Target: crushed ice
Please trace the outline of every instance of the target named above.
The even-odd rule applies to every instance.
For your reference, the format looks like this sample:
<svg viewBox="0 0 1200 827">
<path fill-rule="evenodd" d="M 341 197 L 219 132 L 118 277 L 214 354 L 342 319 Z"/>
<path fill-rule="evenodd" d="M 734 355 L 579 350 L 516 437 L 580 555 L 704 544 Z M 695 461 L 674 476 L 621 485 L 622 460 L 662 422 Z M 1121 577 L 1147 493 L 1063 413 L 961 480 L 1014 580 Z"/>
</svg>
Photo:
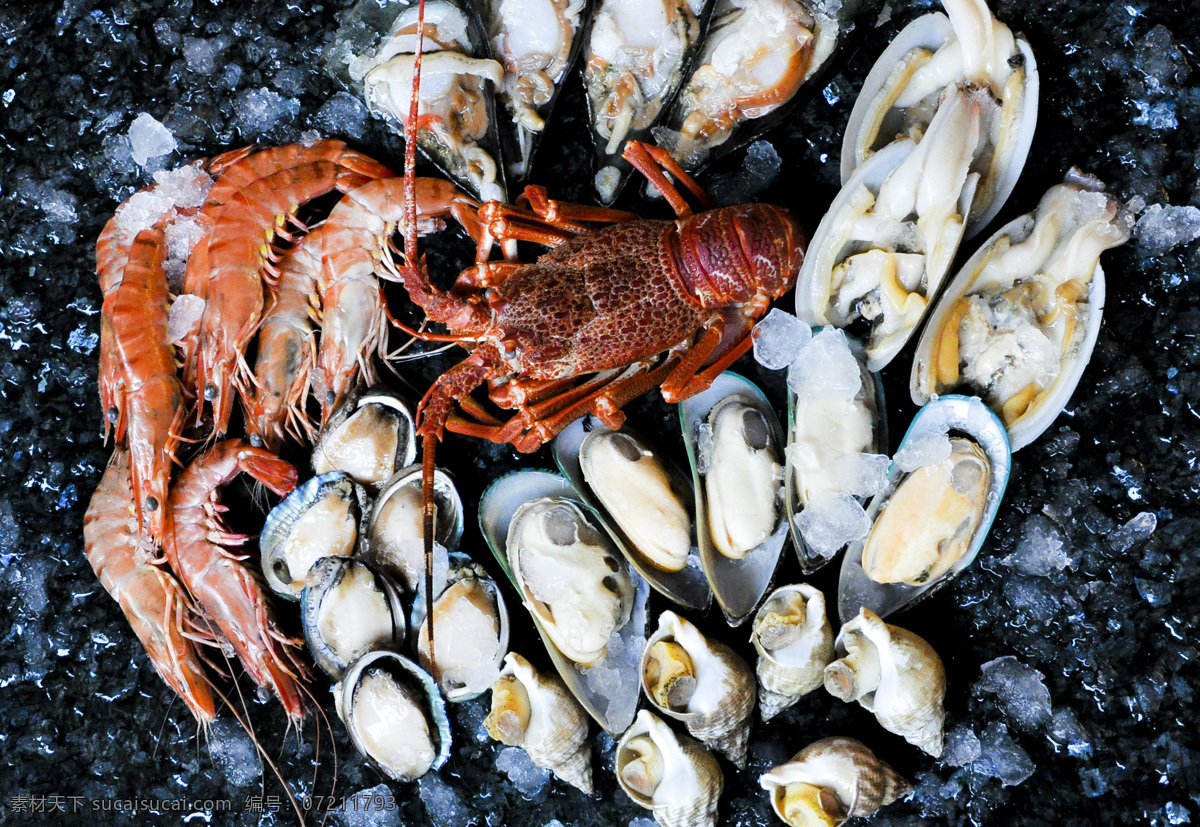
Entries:
<svg viewBox="0 0 1200 827">
<path fill-rule="evenodd" d="M 1015 551 L 1000 560 L 1003 565 L 1010 567 L 1029 575 L 1048 576 L 1071 565 L 1072 561 L 1064 548 L 1064 539 L 1061 531 L 1044 515 L 1034 515 L 1025 522 Z"/>
<path fill-rule="evenodd" d="M 178 145 L 172 132 L 150 114 L 142 112 L 135 118 L 128 132 L 128 136 L 133 160 L 140 166 L 145 167 L 150 160 L 166 155 L 174 151 Z"/>
<path fill-rule="evenodd" d="M 948 435 L 945 431 L 923 434 L 912 440 L 908 440 L 895 455 L 894 461 L 899 468 L 906 472 L 913 472 L 920 468 L 937 464 L 946 460 L 951 456 L 952 448 Z"/>
<path fill-rule="evenodd" d="M 821 492 L 814 496 L 801 513 L 796 516 L 796 524 L 808 546 L 821 557 L 830 558 L 845 545 L 865 537 L 872 526 L 861 504 L 849 494 Z"/>
<path fill-rule="evenodd" d="M 842 330 L 826 326 L 816 334 L 806 346 L 801 349 L 789 368 L 787 382 L 800 401 L 805 402 L 827 399 L 852 400 L 862 388 L 862 376 L 859 364 L 850 349 L 848 339 Z"/>
<path fill-rule="evenodd" d="M 796 317 L 777 308 L 773 308 L 764 318 L 757 323 L 753 331 L 753 351 L 755 360 L 764 367 L 773 370 L 781 370 L 789 367 L 812 337 L 812 331 L 810 326 Z"/>
<path fill-rule="evenodd" d="M 1041 672 L 1021 662 L 1014 656 L 1004 656 L 983 664 L 981 680 L 975 686 L 976 692 L 993 694 L 1006 717 L 1022 729 L 1031 731 L 1050 722 L 1051 718 L 1051 700 Z"/>
<path fill-rule="evenodd" d="M 496 767 L 507 776 L 509 780 L 526 799 L 534 798 L 549 781 L 551 771 L 534 764 L 524 749 L 516 747 L 506 747 L 499 752 L 496 759 Z"/>
</svg>

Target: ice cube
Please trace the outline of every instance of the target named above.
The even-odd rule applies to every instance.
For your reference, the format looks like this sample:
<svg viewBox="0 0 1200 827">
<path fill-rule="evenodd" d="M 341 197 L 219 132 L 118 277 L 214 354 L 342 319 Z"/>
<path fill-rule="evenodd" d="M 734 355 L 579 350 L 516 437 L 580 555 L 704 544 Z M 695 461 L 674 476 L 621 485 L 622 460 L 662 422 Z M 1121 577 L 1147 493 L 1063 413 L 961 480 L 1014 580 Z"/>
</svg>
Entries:
<svg viewBox="0 0 1200 827">
<path fill-rule="evenodd" d="M 943 431 L 923 435 L 907 442 L 895 455 L 894 461 L 901 470 L 911 472 L 923 467 L 939 463 L 949 458 L 953 450 L 947 434 Z"/>
<path fill-rule="evenodd" d="M 1065 746 L 1068 753 L 1073 756 L 1087 759 L 1092 753 L 1092 748 L 1088 734 L 1081 726 L 1071 710 L 1064 708 L 1054 711 L 1048 733 L 1049 737 L 1055 745 L 1056 750 L 1061 746 Z"/>
<path fill-rule="evenodd" d="M 1186 824 L 1191 822 L 1190 812 L 1186 807 L 1170 800 L 1165 806 L 1164 811 L 1167 817 L 1169 824 L 1174 825 Z"/>
<path fill-rule="evenodd" d="M 1155 514 L 1151 512 L 1141 512 L 1124 524 L 1121 528 L 1109 535 L 1108 541 L 1111 547 L 1119 553 L 1126 553 L 1137 544 L 1146 540 L 1152 535 L 1157 526 L 1157 519 Z"/>
<path fill-rule="evenodd" d="M 300 108 L 299 100 L 295 98 L 286 98 L 264 87 L 243 91 L 237 97 L 236 102 L 235 123 L 241 135 L 246 138 L 251 138 L 268 132 L 282 121 L 289 121 L 295 118 Z"/>
<path fill-rule="evenodd" d="M 340 808 L 333 811 L 341 827 L 399 827 L 403 824 L 400 808 L 394 805 L 395 796 L 387 785 L 382 783 L 374 787 L 362 790 L 348 797 Z"/>
<path fill-rule="evenodd" d="M 972 770 L 986 777 L 999 778 L 1004 786 L 1018 785 L 1028 779 L 1033 773 L 1035 766 L 1025 750 L 1013 740 L 1004 724 L 996 722 L 988 725 L 980 739 L 981 751 L 980 757 L 971 764 Z"/>
<path fill-rule="evenodd" d="M 200 38 L 189 36 L 183 37 L 183 54 L 190 71 L 200 75 L 210 75 L 217 71 L 218 66 L 222 65 L 221 57 L 231 44 L 231 39 L 227 34 L 211 38 Z"/>
<path fill-rule="evenodd" d="M 829 471 L 841 492 L 863 498 L 872 497 L 881 492 L 887 484 L 888 472 L 891 462 L 886 455 L 856 452 L 844 455 L 835 461 Z"/>
<path fill-rule="evenodd" d="M 1061 571 L 1073 562 L 1065 550 L 1062 533 L 1049 519 L 1042 515 L 1033 515 L 1023 524 L 1021 537 L 1014 552 L 1001 559 L 1001 563 L 1027 574 L 1047 577 L 1056 571 Z"/>
<path fill-rule="evenodd" d="M 214 764 L 231 785 L 241 787 L 253 782 L 262 775 L 262 766 L 253 740 L 240 724 L 228 719 L 218 718 L 211 726 L 208 738 L 209 750 Z"/>
<path fill-rule="evenodd" d="M 940 759 L 944 764 L 954 767 L 965 766 L 972 763 L 980 757 L 981 749 L 980 740 L 969 726 L 961 725 L 955 727 L 946 733 L 943 752 Z"/>
<path fill-rule="evenodd" d="M 140 166 L 146 166 L 150 159 L 159 157 L 174 151 L 177 145 L 173 133 L 150 114 L 142 112 L 136 117 L 131 126 L 128 133 L 133 161 Z"/>
<path fill-rule="evenodd" d="M 458 827 L 472 820 L 472 813 L 465 804 L 462 796 L 457 790 L 450 786 L 436 773 L 431 772 L 418 779 L 419 795 L 424 805 L 428 821 L 435 827 Z"/>
<path fill-rule="evenodd" d="M 806 543 L 821 557 L 830 558 L 846 544 L 865 537 L 872 526 L 861 504 L 849 494 L 820 492 L 816 495 L 796 518 L 796 523 Z"/>
<path fill-rule="evenodd" d="M 1200 208 L 1193 206 L 1166 206 L 1155 204 L 1146 209 L 1137 222 L 1135 234 L 1143 251 L 1149 255 L 1158 255 L 1178 245 L 1186 244 L 1200 237 Z"/>
<path fill-rule="evenodd" d="M 496 768 L 503 772 L 525 798 L 533 798 L 543 789 L 549 780 L 551 771 L 534 764 L 523 748 L 507 747 L 500 752 L 496 760 Z"/>
<path fill-rule="evenodd" d="M 860 366 L 850 349 L 848 340 L 842 330 L 826 326 L 802 349 L 790 366 L 787 380 L 789 386 L 803 403 L 826 399 L 852 400 L 862 388 L 862 376 Z"/>
<path fill-rule="evenodd" d="M 1047 724 L 1051 719 L 1051 705 L 1050 694 L 1043 681 L 1044 676 L 1037 670 L 1021 662 L 1014 656 L 1003 656 L 982 665 L 982 677 L 975 687 L 978 692 L 994 694 L 999 705 L 1007 717 L 1023 729 L 1032 730 L 1039 726 Z"/>
<path fill-rule="evenodd" d="M 752 334 L 754 358 L 764 367 L 773 370 L 786 369 L 796 359 L 800 351 L 812 338 L 811 326 L 785 311 L 775 308 L 756 324 Z"/>
<path fill-rule="evenodd" d="M 314 123 L 328 134 L 344 135 L 352 138 L 361 139 L 365 131 L 369 113 L 366 107 L 358 98 L 343 91 L 335 94 L 321 106 L 314 119 Z"/>
</svg>

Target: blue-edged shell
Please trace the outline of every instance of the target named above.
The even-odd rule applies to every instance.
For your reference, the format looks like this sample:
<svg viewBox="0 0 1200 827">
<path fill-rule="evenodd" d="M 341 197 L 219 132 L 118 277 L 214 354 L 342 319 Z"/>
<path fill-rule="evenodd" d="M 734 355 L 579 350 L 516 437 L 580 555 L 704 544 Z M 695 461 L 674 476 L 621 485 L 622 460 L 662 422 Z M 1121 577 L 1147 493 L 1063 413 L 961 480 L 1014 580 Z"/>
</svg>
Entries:
<svg viewBox="0 0 1200 827">
<path fill-rule="evenodd" d="M 391 580 L 362 561 L 345 557 L 327 557 L 320 560 L 310 569 L 301 598 L 301 618 L 305 639 L 315 662 L 335 680 L 340 679 L 350 664 L 366 652 L 378 649 L 396 649 L 403 645 L 406 631 L 405 616 L 399 590 Z"/>
</svg>

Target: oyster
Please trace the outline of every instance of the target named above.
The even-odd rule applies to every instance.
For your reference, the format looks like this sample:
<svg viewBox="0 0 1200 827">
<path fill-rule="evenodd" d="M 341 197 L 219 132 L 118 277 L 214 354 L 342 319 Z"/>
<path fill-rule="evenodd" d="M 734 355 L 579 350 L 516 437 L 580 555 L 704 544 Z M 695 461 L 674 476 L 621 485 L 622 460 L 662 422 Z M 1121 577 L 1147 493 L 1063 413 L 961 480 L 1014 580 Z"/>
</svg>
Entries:
<svg viewBox="0 0 1200 827">
<path fill-rule="evenodd" d="M 698 742 L 689 736 L 676 734 L 667 724 L 647 710 L 641 710 L 633 724 L 622 737 L 616 747 L 615 768 L 618 784 L 636 804 L 652 811 L 657 821 L 664 827 L 714 827 L 719 797 L 723 789 L 723 775 L 717 760 Z"/>
<path fill-rule="evenodd" d="M 422 594 L 414 606 L 411 628 L 418 630 L 417 650 L 420 664 L 433 676 L 448 701 L 455 702 L 473 698 L 485 691 L 496 678 L 508 646 L 509 619 L 502 593 L 483 568 L 464 554 L 452 553 L 445 583 L 433 605 L 434 636 L 436 651 L 431 663 L 425 614 L 425 602 Z"/>
<path fill-rule="evenodd" d="M 996 103 L 984 109 L 980 143 L 975 149 L 970 168 L 980 176 L 967 218 L 967 237 L 973 236 L 996 215 L 1013 189 L 1026 160 L 1036 126 L 1039 89 L 1038 75 L 1032 49 L 1023 35 L 1013 33 L 992 15 L 984 0 L 942 0 L 949 17 L 937 12 L 919 18 L 903 29 L 871 70 L 855 103 L 844 137 L 841 162 L 843 184 L 873 153 L 902 135 L 918 142 L 929 129 L 939 98 L 947 89 L 968 87 L 985 92 Z"/>
<path fill-rule="evenodd" d="M 484 724 L 491 737 L 507 745 L 522 747 L 535 765 L 551 770 L 556 776 L 589 795 L 593 793 L 591 757 L 587 715 L 557 676 L 541 674 L 522 656 L 514 652 L 504 657 L 504 668 L 491 687 L 491 707 Z"/>
<path fill-rule="evenodd" d="M 383 484 L 368 517 L 365 538 L 359 556 L 391 574 L 408 594 L 417 594 L 425 571 L 421 477 L 423 471 L 418 463 L 399 471 Z M 434 470 L 435 542 L 445 549 L 457 549 L 464 527 L 462 502 L 452 478 L 440 468 Z"/>
<path fill-rule="evenodd" d="M 697 538 L 704 572 L 729 625 L 739 625 L 750 617 L 768 589 L 789 531 L 784 513 L 781 459 L 782 429 L 767 399 L 755 385 L 728 371 L 716 378 L 707 390 L 679 403 L 680 417 L 696 492 Z"/>
<path fill-rule="evenodd" d="M 362 562 L 349 557 L 327 557 L 316 562 L 309 571 L 301 599 L 302 624 L 306 641 L 316 663 L 335 680 L 339 680 L 353 661 L 369 651 L 400 646 L 405 639 L 405 620 L 398 590 L 390 580 Z"/>
<path fill-rule="evenodd" d="M 823 684 L 824 668 L 834 659 L 833 634 L 827 618 L 824 595 L 807 583 L 777 588 L 766 600 L 755 616 L 751 640 L 759 656 L 756 667 L 760 713 L 765 723 L 804 696 Z"/>
<path fill-rule="evenodd" d="M 584 53 L 584 80 L 598 162 L 595 184 L 601 203 L 611 204 L 617 197 L 631 167 L 619 157 L 626 140 L 646 137 L 679 87 L 692 54 L 699 40 L 712 0 L 601 0 L 593 15 Z"/>
<path fill-rule="evenodd" d="M 351 556 L 355 550 L 367 500 L 364 490 L 340 471 L 312 478 L 291 493 L 268 514 L 260 536 L 263 573 L 268 584 L 277 594 L 292 600 L 299 600 L 307 572 L 318 559 L 330 556 Z"/>
<path fill-rule="evenodd" d="M 358 658 L 334 690 L 337 714 L 346 725 L 352 742 L 358 751 L 392 779 L 403 782 L 414 780 L 432 769 L 440 768 L 449 756 L 451 741 L 450 728 L 443 701 L 431 677 L 408 659 L 389 651 L 375 651 Z"/>
<path fill-rule="evenodd" d="M 985 540 L 1007 484 L 1012 459 L 1004 426 L 978 398 L 951 395 L 938 398 L 919 410 L 892 463 L 886 489 L 873 499 L 866 514 L 873 524 L 866 541 L 852 543 L 845 554 L 839 583 L 838 614 L 844 623 L 865 607 L 884 617 L 948 582 L 973 560 Z"/>
<path fill-rule="evenodd" d="M 912 786 L 861 742 L 848 737 L 832 737 L 819 740 L 807 746 L 786 763 L 771 769 L 760 778 L 760 785 L 767 791 L 776 814 L 791 827 L 826 827 L 843 823 L 848 818 L 868 816 L 912 791 Z"/>
<path fill-rule="evenodd" d="M 1036 212 L 1018 218 L 1001 229 L 964 265 L 938 304 L 919 341 L 909 386 L 917 405 L 962 385 L 979 394 L 1006 424 L 1014 451 L 1026 446 L 1046 430 L 1067 403 L 1088 362 L 1100 329 L 1106 285 L 1098 257 L 1103 251 L 1124 243 L 1130 236 L 1131 220 L 1113 197 L 1102 192 L 1103 185 L 1073 169 L 1066 182 L 1051 188 L 1043 197 Z"/>
<path fill-rule="evenodd" d="M 861 609 L 859 615 L 843 626 L 837 638 L 838 659 L 824 669 L 824 686 L 831 694 L 846 702 L 855 701 L 874 714 L 880 725 L 937 758 L 942 752 L 945 715 L 943 704 L 946 689 L 945 672 L 941 659 L 924 639 L 906 630 L 885 623 L 869 609 Z"/>
<path fill-rule="evenodd" d="M 319 476 L 338 469 L 373 493 L 399 469 L 413 463 L 416 453 L 415 433 L 411 410 L 398 395 L 385 388 L 352 391 L 335 410 L 323 427 L 312 455 L 312 468 Z"/>
<path fill-rule="evenodd" d="M 648 639 L 641 663 L 642 689 L 649 700 L 659 711 L 684 723 L 689 732 L 711 748 L 724 754 L 739 768 L 745 768 L 750 725 L 755 697 L 755 678 L 748 665 L 729 647 L 705 637 L 694 625 L 669 610 L 660 614 L 658 630 Z"/>
</svg>

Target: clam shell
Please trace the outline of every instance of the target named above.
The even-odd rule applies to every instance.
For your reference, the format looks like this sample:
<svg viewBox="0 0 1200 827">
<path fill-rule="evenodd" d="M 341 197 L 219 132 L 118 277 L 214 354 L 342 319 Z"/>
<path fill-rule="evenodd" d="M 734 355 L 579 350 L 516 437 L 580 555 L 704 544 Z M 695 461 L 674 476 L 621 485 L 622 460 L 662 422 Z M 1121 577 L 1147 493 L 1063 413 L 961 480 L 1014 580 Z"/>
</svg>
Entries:
<svg viewBox="0 0 1200 827">
<path fill-rule="evenodd" d="M 312 455 L 312 466 L 315 474 L 322 475 L 338 469 L 373 493 L 399 469 L 412 464 L 416 455 L 415 427 L 411 410 L 397 394 L 385 388 L 378 387 L 370 389 L 358 389 L 350 393 L 332 413 L 322 429 Z"/>
<path fill-rule="evenodd" d="M 1001 228 L 971 257 L 954 278 L 935 309 L 919 340 L 909 384 L 914 403 L 924 405 L 931 397 L 963 384 L 981 395 L 988 391 L 959 377 L 955 386 L 942 382 L 939 358 L 947 336 L 953 334 L 956 350 L 959 309 L 968 296 L 993 296 L 1022 284 L 1052 293 L 1062 285 L 1073 288 L 1086 285 L 1087 295 L 1070 307 L 1073 312 L 1082 304 L 1083 324 L 1058 309 L 1039 331 L 1050 333 L 1050 343 L 1059 345 L 1060 367 L 1047 388 L 1037 384 L 1036 394 L 1026 409 L 1006 424 L 1013 452 L 1038 439 L 1065 407 L 1086 368 L 1101 326 L 1105 297 L 1105 277 L 1098 260 L 1100 251 L 1122 243 L 1129 238 L 1129 220 L 1112 197 L 1100 194 L 1099 182 L 1073 180 L 1069 174 L 1067 183 L 1049 189 L 1036 211 L 1018 218 Z M 1108 200 L 1105 219 L 1097 217 L 1083 225 L 1078 217 L 1087 198 Z M 1065 253 L 1083 256 L 1084 268 L 1064 268 Z M 997 398 L 988 402 L 995 413 L 1005 418 L 1004 404 Z M 954 365 L 957 376 L 962 356 Z M 1005 260 L 1016 262 L 1010 267 L 1003 266 Z M 1087 272 L 1093 254 L 1097 260 Z M 1081 243 L 1090 234 L 1092 243 Z"/>
<path fill-rule="evenodd" d="M 634 589 L 630 618 L 610 640 L 605 656 L 588 668 L 568 658 L 554 642 L 536 612 L 529 612 L 549 655 L 564 682 L 587 712 L 608 732 L 618 735 L 630 725 L 636 711 L 639 683 L 638 660 L 645 642 L 646 610 L 649 588 L 645 580 L 631 572 Z M 510 526 L 519 509 L 528 502 L 543 497 L 554 497 L 571 502 L 584 513 L 589 513 L 588 505 L 573 499 L 571 484 L 562 476 L 542 471 L 520 471 L 505 476 L 493 482 L 484 493 L 479 504 L 479 517 L 482 533 L 497 560 L 519 594 L 524 592 L 513 572 L 507 550 Z M 592 519 L 599 523 L 592 511 Z"/>
<path fill-rule="evenodd" d="M 305 639 L 315 662 L 335 680 L 340 680 L 351 663 L 368 651 L 399 647 L 405 639 L 405 616 L 398 589 L 391 580 L 361 561 L 347 557 L 327 557 L 316 562 L 309 571 L 301 598 L 301 618 Z M 335 614 L 342 619 L 334 626 Z"/>
<path fill-rule="evenodd" d="M 843 624 L 865 607 L 882 617 L 886 617 L 946 584 L 972 562 L 982 546 L 997 512 L 1007 484 L 1011 466 L 1011 455 L 1006 431 L 992 412 L 976 397 L 949 395 L 933 401 L 919 410 L 900 445 L 900 450 L 911 442 L 928 435 L 947 432 L 968 437 L 978 445 L 986 456 L 991 473 L 984 510 L 964 555 L 940 577 L 919 585 L 899 583 L 883 584 L 871 580 L 862 569 L 862 557 L 865 541 L 857 541 L 849 546 L 843 559 L 838 590 L 838 613 Z M 891 466 L 887 489 L 872 500 L 866 514 L 873 524 L 906 474 L 894 461 Z"/>
<path fill-rule="evenodd" d="M 751 640 L 759 656 L 756 667 L 760 713 L 764 723 L 795 703 L 802 697 L 823 684 L 825 667 L 834 659 L 833 634 L 826 613 L 824 595 L 818 590 L 804 583 L 780 587 L 771 594 L 756 613 Z M 773 616 L 794 621 L 786 624 L 773 623 Z"/>
<path fill-rule="evenodd" d="M 717 761 L 698 741 L 686 735 L 679 735 L 653 713 L 643 709 L 617 744 L 614 769 L 620 786 L 636 804 L 652 811 L 656 820 L 664 827 L 715 827 L 719 797 L 723 790 L 723 774 Z M 662 778 L 651 795 L 632 787 L 623 771 L 639 754 L 629 746 L 636 738 L 649 738 L 663 761 Z"/>
<path fill-rule="evenodd" d="M 451 742 L 451 731 L 444 703 L 432 678 L 409 659 L 390 651 L 375 651 L 362 656 L 350 667 L 345 676 L 333 689 L 338 716 L 346 723 L 351 742 L 360 753 L 390 778 L 403 782 L 415 780 L 430 769 L 439 769 L 449 757 Z M 412 712 L 423 714 L 431 748 L 427 766 L 418 772 L 409 773 L 389 764 L 387 758 L 374 748 L 381 734 L 374 734 L 383 716 L 373 708 L 369 711 L 374 719 L 360 728 L 357 716 L 368 714 L 366 710 L 360 711 L 358 705 L 363 702 L 359 693 L 365 677 L 380 673 L 388 675 L 395 685 L 404 687 L 404 695 L 410 701 L 417 701 L 420 707 L 392 723 L 400 727 L 406 736 L 417 735 L 412 728 Z M 397 733 L 395 729 L 381 736 L 385 739 Z"/>
<path fill-rule="evenodd" d="M 775 446 L 784 445 L 783 433 L 773 409 L 763 393 L 752 383 L 737 374 L 725 372 L 715 379 L 709 389 L 679 403 L 680 418 L 696 496 L 696 515 L 697 535 L 702 567 L 715 597 L 728 623 L 736 627 L 749 618 L 769 588 L 788 533 L 786 513 L 781 500 L 778 506 L 778 522 L 770 537 L 739 559 L 728 558 L 717 549 L 709 529 L 709 511 L 705 485 L 709 469 L 701 470 L 700 438 L 711 412 L 727 399 L 734 398 L 758 410 L 768 423 Z"/>
<path fill-rule="evenodd" d="M 683 722 L 691 734 L 704 742 L 706 746 L 723 754 L 738 767 L 744 769 L 746 765 L 748 740 L 755 699 L 755 676 L 746 662 L 729 647 L 706 637 L 691 623 L 669 610 L 660 615 L 658 628 L 647 641 L 640 667 L 640 679 L 643 692 L 654 707 L 667 716 Z M 672 641 L 685 649 L 694 669 L 695 686 L 684 711 L 676 711 L 662 705 L 656 700 L 647 675 L 647 665 L 651 647 L 659 641 Z"/>
<path fill-rule="evenodd" d="M 593 433 L 612 433 L 593 417 L 587 416 L 571 424 L 553 441 L 552 450 L 557 465 L 570 482 L 576 494 L 595 510 L 601 524 L 616 540 L 631 567 L 657 591 L 682 607 L 703 611 L 711 603 L 712 593 L 700 565 L 698 548 L 693 547 L 683 568 L 674 572 L 667 571 L 649 562 L 622 528 L 620 522 L 606 509 L 585 477 L 580 459 L 584 441 Z M 680 494 L 689 509 L 694 497 L 690 482 L 668 458 L 658 455 L 672 484 L 672 488 Z M 647 443 L 627 428 L 621 428 L 621 433 L 628 433 L 643 446 Z"/>
</svg>

